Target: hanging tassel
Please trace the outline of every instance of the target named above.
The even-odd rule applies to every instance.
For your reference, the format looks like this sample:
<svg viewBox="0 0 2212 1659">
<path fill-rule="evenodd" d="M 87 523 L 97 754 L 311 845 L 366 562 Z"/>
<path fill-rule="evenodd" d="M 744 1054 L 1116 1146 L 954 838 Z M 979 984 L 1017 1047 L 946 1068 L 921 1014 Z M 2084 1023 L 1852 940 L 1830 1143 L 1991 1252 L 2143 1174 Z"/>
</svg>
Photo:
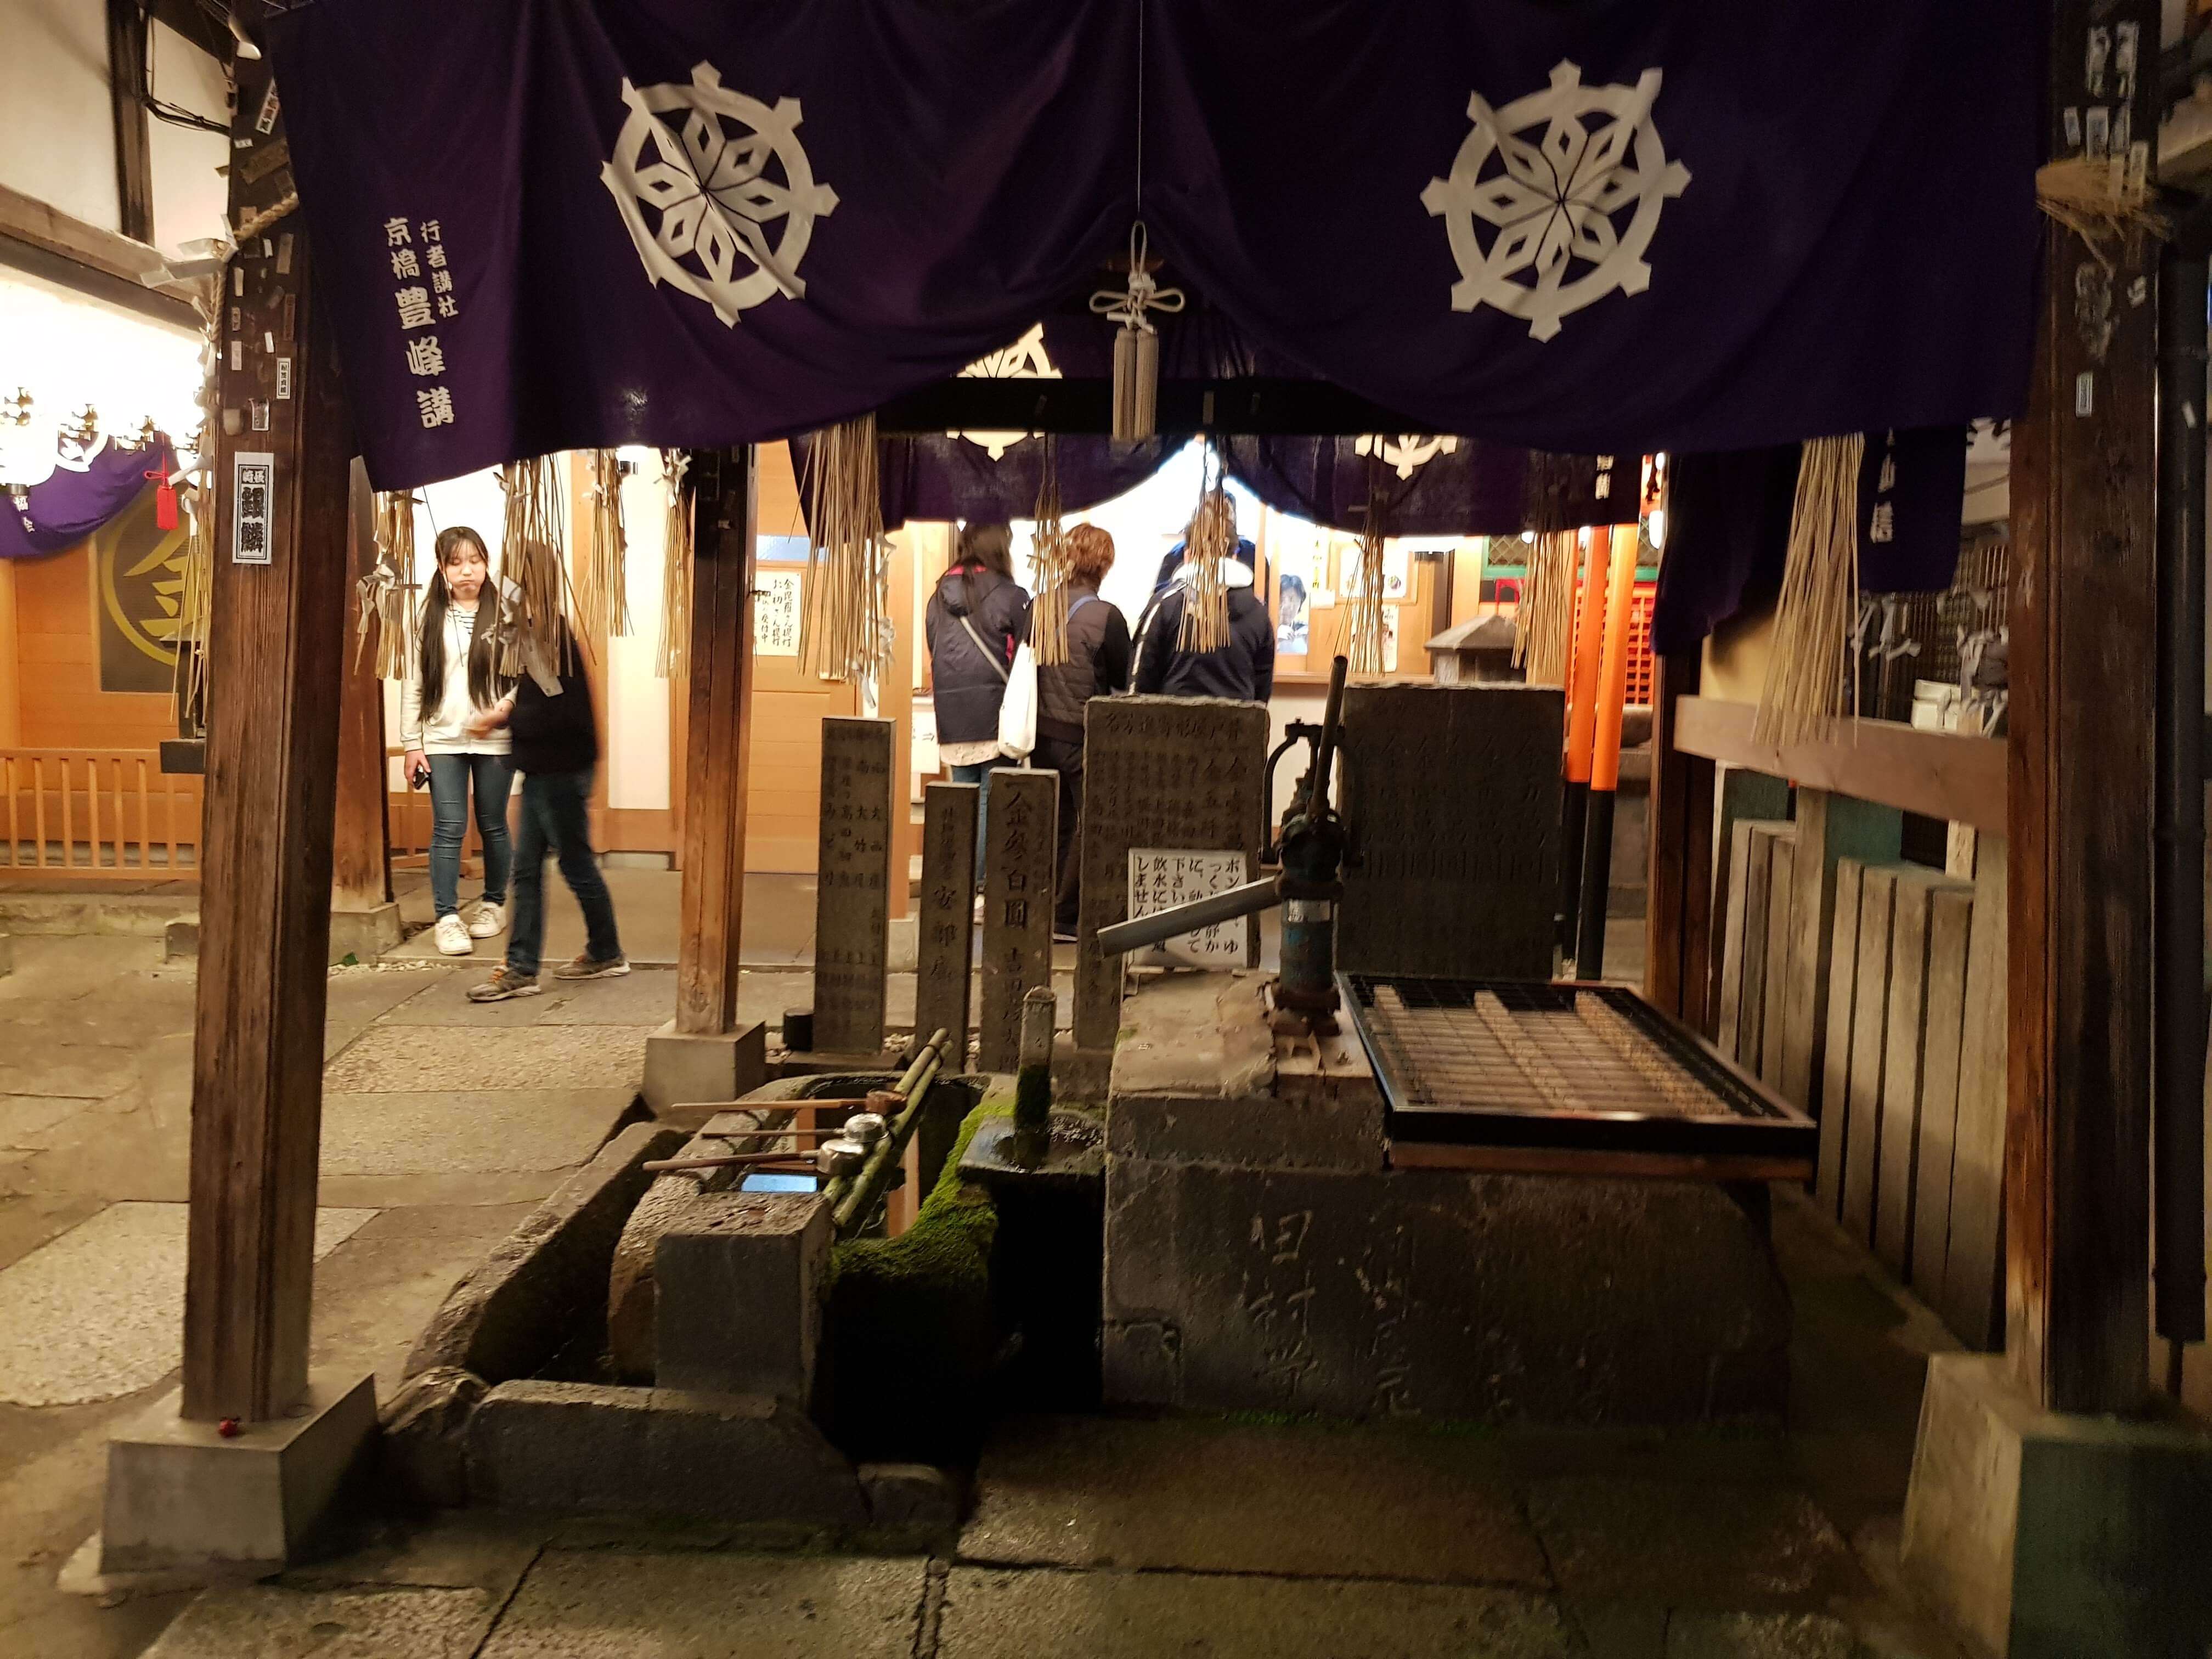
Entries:
<svg viewBox="0 0 2212 1659">
<path fill-rule="evenodd" d="M 626 532 L 621 495 L 622 465 L 613 449 L 595 449 L 586 453 L 591 515 L 586 543 L 586 555 L 576 580 L 577 618 L 586 635 L 592 640 L 627 636 L 631 631 L 626 584 Z"/>
<path fill-rule="evenodd" d="M 380 679 L 404 679 L 410 674 L 416 645 L 417 586 L 414 580 L 416 554 L 412 492 L 378 492 L 374 505 L 374 564 L 358 580 L 356 668 L 359 667 L 374 635 L 374 672 Z"/>
<path fill-rule="evenodd" d="M 526 672 L 549 693 L 558 679 L 562 618 L 573 604 L 566 569 L 562 457 L 538 457 L 508 464 L 501 472 L 506 497 L 502 535 L 501 672 L 514 678 Z"/>
<path fill-rule="evenodd" d="M 1125 290 L 1104 289 L 1092 295 L 1091 311 L 1121 325 L 1114 343 L 1111 437 L 1117 441 L 1139 441 L 1157 434 L 1157 395 L 1159 356 L 1158 335 L 1146 312 L 1181 313 L 1187 301 L 1182 289 L 1158 288 L 1148 267 L 1148 234 L 1141 219 L 1133 225 L 1128 259 L 1129 272 Z"/>
<path fill-rule="evenodd" d="M 659 646 L 656 663 L 656 677 L 676 681 L 688 678 L 694 544 L 694 495 L 684 482 L 690 462 L 687 453 L 680 449 L 661 450 L 663 476 L 668 494 L 665 539 Z"/>
<path fill-rule="evenodd" d="M 1785 746 L 1822 737 L 1829 719 L 1843 708 L 1856 708 L 1857 663 L 1849 642 L 1856 619 L 1858 598 L 1857 478 L 1864 442 L 1863 434 L 1815 439 L 1803 445 L 1784 578 L 1765 678 L 1753 727 L 1755 741 Z"/>
<path fill-rule="evenodd" d="M 1553 531 L 1539 533 L 1529 552 L 1528 573 L 1515 617 L 1514 664 L 1522 668 L 1528 684 L 1565 685 L 1571 652 L 1576 579 L 1579 562 L 1579 538 L 1577 531 Z"/>
<path fill-rule="evenodd" d="M 1066 664 L 1069 659 L 1067 624 L 1072 546 L 1062 527 L 1057 437 L 1048 434 L 1044 439 L 1039 492 L 1036 507 L 1033 563 L 1037 586 L 1031 610 L 1030 641 L 1036 660 L 1040 666 Z"/>
<path fill-rule="evenodd" d="M 1347 659 L 1348 672 L 1354 674 L 1380 674 L 1384 672 L 1383 556 L 1385 507 L 1379 483 L 1380 454 L 1369 456 L 1370 492 L 1364 516 L 1359 550 L 1360 584 L 1357 595 L 1350 598 L 1344 625 L 1341 647 Z"/>
<path fill-rule="evenodd" d="M 173 685 L 180 735 L 204 734 L 206 659 L 213 562 L 214 507 L 203 483 L 194 483 L 184 499 L 187 536 L 185 543 Z M 204 465 L 197 473 L 201 480 L 209 476 Z"/>
<path fill-rule="evenodd" d="M 874 415 L 871 414 L 821 430 L 811 449 L 808 512 L 810 544 L 799 641 L 801 668 L 826 678 L 872 684 L 890 659 L 893 638 L 888 614 L 889 544 L 882 520 Z"/>
<path fill-rule="evenodd" d="M 1209 449 L 1201 495 L 1186 537 L 1186 561 L 1193 569 L 1178 634 L 1177 649 L 1200 653 L 1224 648 L 1230 641 L 1227 595 L 1222 568 L 1224 560 L 1234 556 L 1236 535 L 1233 509 L 1219 483 L 1218 455 Z"/>
</svg>

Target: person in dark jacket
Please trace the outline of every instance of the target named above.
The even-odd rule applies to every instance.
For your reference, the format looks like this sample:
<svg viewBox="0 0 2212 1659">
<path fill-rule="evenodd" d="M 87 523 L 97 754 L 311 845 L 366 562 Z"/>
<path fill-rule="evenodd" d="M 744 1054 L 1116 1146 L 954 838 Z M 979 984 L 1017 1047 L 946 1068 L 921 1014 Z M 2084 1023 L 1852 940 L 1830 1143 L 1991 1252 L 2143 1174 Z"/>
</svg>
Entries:
<svg viewBox="0 0 2212 1659">
<path fill-rule="evenodd" d="M 976 878 L 979 887 L 982 878 L 989 771 L 998 765 L 1011 763 L 998 749 L 1000 716 L 1016 650 L 1026 635 L 1030 597 L 1012 578 L 1011 529 L 1005 522 L 977 522 L 963 526 L 955 555 L 926 608 L 926 629 L 939 749 L 952 781 L 980 786 Z"/>
<path fill-rule="evenodd" d="M 1141 632 L 1133 686 L 1137 693 L 1217 697 L 1266 703 L 1272 693 L 1275 646 L 1274 629 L 1265 606 L 1254 591 L 1254 571 L 1235 558 L 1224 559 L 1219 567 L 1226 593 L 1230 636 L 1227 645 L 1208 652 L 1185 651 L 1177 644 L 1195 568 L 1187 556 L 1168 592 L 1156 602 Z"/>
<path fill-rule="evenodd" d="M 1059 773 L 1057 879 L 1054 932 L 1056 938 L 1073 939 L 1078 925 L 1079 844 L 1078 838 L 1083 799 L 1085 706 L 1093 697 L 1113 696 L 1129 689 L 1132 652 L 1131 634 L 1120 608 L 1100 597 L 1099 586 L 1115 558 L 1111 534 L 1095 526 L 1079 526 L 1066 532 L 1072 564 L 1066 627 L 1068 654 L 1066 663 L 1038 665 L 1037 741 L 1034 763 Z"/>
<path fill-rule="evenodd" d="M 513 692 L 481 718 L 486 727 L 504 724 L 511 732 L 514 764 L 524 775 L 512 878 L 514 912 L 506 961 L 466 994 L 471 1001 L 488 1002 L 538 994 L 544 921 L 543 881 L 544 859 L 550 851 L 582 912 L 586 928 L 586 950 L 551 971 L 558 980 L 585 980 L 626 975 L 630 970 L 619 943 L 613 903 L 589 839 L 588 809 L 599 750 L 590 686 L 576 641 L 563 624 L 554 665 L 529 665 Z"/>
</svg>

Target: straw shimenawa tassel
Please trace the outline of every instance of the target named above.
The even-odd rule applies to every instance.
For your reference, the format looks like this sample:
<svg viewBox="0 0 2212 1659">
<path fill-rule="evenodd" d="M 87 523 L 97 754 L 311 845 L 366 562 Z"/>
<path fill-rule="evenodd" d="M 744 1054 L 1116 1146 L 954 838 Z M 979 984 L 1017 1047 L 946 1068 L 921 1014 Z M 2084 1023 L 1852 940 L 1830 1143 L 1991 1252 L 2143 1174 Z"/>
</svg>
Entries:
<svg viewBox="0 0 2212 1659">
<path fill-rule="evenodd" d="M 656 663 L 656 677 L 678 681 L 688 677 L 694 544 L 694 495 L 684 481 L 690 461 L 686 452 L 678 448 L 660 451 L 664 481 L 668 493 L 665 543 L 659 646 Z"/>
<path fill-rule="evenodd" d="M 1784 577 L 1765 678 L 1753 726 L 1755 741 L 1786 746 L 1820 738 L 1844 701 L 1845 653 L 1856 616 L 1858 589 L 1857 482 L 1864 441 L 1863 434 L 1818 438 L 1803 444 Z M 1857 707 L 1855 694 L 1845 707 Z"/>
<path fill-rule="evenodd" d="M 416 552 L 412 491 L 377 492 L 374 505 L 374 565 L 360 577 L 356 663 L 357 668 L 373 633 L 375 636 L 374 672 L 379 679 L 405 679 L 410 673 L 416 649 L 418 586 L 415 580 Z"/>
<path fill-rule="evenodd" d="M 1058 448 L 1056 435 L 1044 435 L 1040 487 L 1035 512 L 1036 527 L 1033 543 L 1033 563 L 1037 588 L 1031 610 L 1030 641 L 1036 663 L 1042 666 L 1065 664 L 1068 659 L 1067 625 L 1072 548 L 1061 525 L 1061 501 L 1057 467 Z"/>
<path fill-rule="evenodd" d="M 1529 552 L 1528 571 L 1515 617 L 1514 663 L 1523 669 L 1528 684 L 1564 685 L 1566 682 L 1571 653 L 1574 603 L 1580 550 L 1578 532 L 1565 530 L 1538 532 Z"/>
<path fill-rule="evenodd" d="M 614 449 L 586 451 L 591 518 L 586 539 L 586 554 L 579 569 L 576 587 L 578 620 L 587 638 L 625 637 L 632 631 L 627 601 L 626 565 L 627 543 L 621 492 L 622 465 Z"/>
<path fill-rule="evenodd" d="M 1384 505 L 1380 483 L 1380 453 L 1369 457 L 1370 491 L 1364 515 L 1358 552 L 1360 578 L 1357 593 L 1349 595 L 1340 644 L 1351 674 L 1379 675 L 1384 672 L 1383 555 L 1385 544 Z"/>
<path fill-rule="evenodd" d="M 204 481 L 211 474 L 203 469 L 198 482 L 180 495 L 188 527 L 184 552 L 173 687 L 181 729 L 197 726 L 204 716 L 210 586 L 212 578 L 214 505 Z"/>
<path fill-rule="evenodd" d="M 801 667 L 824 678 L 872 683 L 890 659 L 893 638 L 888 614 L 889 542 L 882 521 L 875 417 L 872 413 L 821 430 L 811 447 L 808 507 L 810 548 L 799 641 Z"/>
<path fill-rule="evenodd" d="M 1186 561 L 1193 568 L 1177 639 L 1178 650 L 1201 653 L 1224 648 L 1230 641 L 1227 596 L 1222 568 L 1224 560 L 1234 555 L 1236 536 L 1233 509 L 1225 493 L 1216 482 L 1204 489 L 1186 536 Z"/>
<path fill-rule="evenodd" d="M 561 624 L 570 599 L 564 554 L 563 470 L 556 458 L 539 457 L 510 463 L 501 470 L 501 484 L 506 495 L 501 554 L 502 630 L 501 672 L 510 678 L 528 672 L 543 684 L 547 678 L 557 678 Z"/>
</svg>

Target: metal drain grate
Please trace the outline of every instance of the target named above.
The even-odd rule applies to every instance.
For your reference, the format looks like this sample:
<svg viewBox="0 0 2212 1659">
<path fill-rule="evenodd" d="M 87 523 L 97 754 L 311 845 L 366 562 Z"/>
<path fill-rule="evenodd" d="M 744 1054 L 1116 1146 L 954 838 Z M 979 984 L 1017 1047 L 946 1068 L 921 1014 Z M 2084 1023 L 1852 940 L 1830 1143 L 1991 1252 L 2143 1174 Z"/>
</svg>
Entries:
<svg viewBox="0 0 2212 1659">
<path fill-rule="evenodd" d="M 1527 981 L 1447 980 L 1378 975 L 1340 975 L 1340 988 L 1385 1097 L 1393 1140 L 1454 1142 L 1471 1146 L 1706 1159 L 1753 1158 L 1764 1164 L 1810 1165 L 1817 1147 L 1814 1123 L 1727 1066 L 1692 1035 L 1619 988 Z"/>
</svg>

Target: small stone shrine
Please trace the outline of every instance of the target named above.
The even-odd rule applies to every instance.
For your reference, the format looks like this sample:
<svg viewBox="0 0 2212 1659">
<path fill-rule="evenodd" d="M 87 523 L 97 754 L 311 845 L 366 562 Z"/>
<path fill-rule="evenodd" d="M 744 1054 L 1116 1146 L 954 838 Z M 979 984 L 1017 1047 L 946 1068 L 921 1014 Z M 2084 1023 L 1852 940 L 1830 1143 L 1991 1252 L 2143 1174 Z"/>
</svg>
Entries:
<svg viewBox="0 0 2212 1659">
<path fill-rule="evenodd" d="M 980 789 L 973 784 L 933 782 L 925 788 L 922 877 L 917 923 L 915 1033 L 917 1043 L 939 1028 L 950 1034 L 952 1071 L 965 1069 L 971 1006 L 971 963 L 974 933 L 973 901 Z"/>
<path fill-rule="evenodd" d="M 822 1053 L 874 1055 L 881 1050 L 884 1031 L 893 788 L 893 725 L 887 720 L 831 716 L 823 721 L 820 817 L 814 981 L 814 1045 Z"/>
<path fill-rule="evenodd" d="M 977 1065 L 984 1071 L 1012 1071 L 1018 1065 L 1023 1002 L 1027 990 L 1050 985 L 1059 774 L 1046 770 L 999 769 L 992 773 L 987 817 L 981 1011 Z"/>
<path fill-rule="evenodd" d="M 1242 850 L 1250 870 L 1259 869 L 1265 830 L 1263 787 L 1269 715 L 1261 705 L 1212 699 L 1139 696 L 1093 700 L 1086 708 L 1085 793 L 1081 840 L 1082 889 L 1073 1031 L 1079 1049 L 1111 1048 L 1119 1026 L 1123 963 L 1098 949 L 1097 931 L 1127 918 L 1129 854 L 1133 849 Z M 1255 951 L 1258 922 L 1246 923 Z"/>
<path fill-rule="evenodd" d="M 1554 911 L 1559 889 L 1563 695 L 1556 688 L 1404 684 L 1352 686 L 1346 693 L 1339 797 L 1353 841 L 1337 924 L 1337 966 L 1343 971 L 1548 980 L 1553 969 Z"/>
</svg>

